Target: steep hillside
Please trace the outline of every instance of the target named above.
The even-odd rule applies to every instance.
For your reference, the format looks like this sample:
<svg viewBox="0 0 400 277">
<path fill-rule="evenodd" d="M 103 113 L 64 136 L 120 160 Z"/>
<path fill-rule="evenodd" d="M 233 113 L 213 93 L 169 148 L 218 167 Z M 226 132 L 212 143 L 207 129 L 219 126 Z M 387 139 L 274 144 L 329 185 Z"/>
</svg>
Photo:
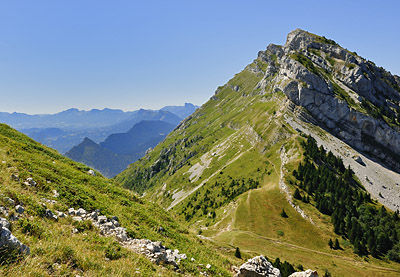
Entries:
<svg viewBox="0 0 400 277">
<path fill-rule="evenodd" d="M 16 238 L 30 249 L 30 255 L 17 255 L 1 248 L 0 276 L 130 276 L 134 275 L 147 276 L 161 275 L 170 276 L 180 273 L 190 275 L 198 275 L 200 271 L 215 275 L 230 276 L 230 265 L 239 265 L 242 261 L 233 257 L 234 248 L 216 249 L 215 245 L 192 235 L 162 209 L 155 205 L 139 198 L 132 192 L 122 188 L 116 183 L 90 171 L 88 167 L 61 156 L 57 152 L 38 143 L 2 123 L 0 129 L 0 171 L 1 241 L 2 246 L 5 242 L 5 228 L 9 229 Z M 135 238 L 162 242 L 169 249 L 178 249 L 181 254 L 173 251 L 173 261 L 181 260 L 176 264 L 156 265 L 149 260 L 134 243 L 142 242 Z M 161 248 L 159 244 L 150 245 L 145 242 L 144 246 L 155 251 Z M 103 236 L 117 231 L 117 239 L 113 236 Z M 8 242 L 13 246 L 16 240 Z"/>
<path fill-rule="evenodd" d="M 98 144 L 88 138 L 86 138 L 78 145 L 69 150 L 65 155 L 75 161 L 83 163 L 99 171 L 106 177 L 113 177 L 124 170 L 130 164 L 137 160 L 145 154 L 146 150 L 155 146 L 166 137 L 167 134 L 175 128 L 175 125 L 161 121 L 141 121 L 133 126 L 127 133 L 110 134 L 105 141 Z"/>
<path fill-rule="evenodd" d="M 400 178 L 397 161 L 399 138 L 399 78 L 340 46 L 334 41 L 300 30 L 289 33 L 285 46 L 269 45 L 266 51 L 259 52 L 257 59 L 223 86 L 219 87 L 209 101 L 184 121 L 156 148 L 115 178 L 125 186 L 145 195 L 149 199 L 174 212 L 193 229 L 212 240 L 237 245 L 242 249 L 260 254 L 276 255 L 291 262 L 322 270 L 326 269 L 339 276 L 399 275 L 399 263 L 391 262 L 399 252 L 397 233 L 390 232 L 391 224 L 398 227 L 398 219 L 386 226 L 381 226 L 384 236 L 390 237 L 390 248 L 383 247 L 377 256 L 367 245 L 368 238 L 380 235 L 378 231 L 355 237 L 332 224 L 338 220 L 343 224 L 354 222 L 362 230 L 366 224 L 363 218 L 339 218 L 331 211 L 340 207 L 325 209 L 320 201 L 334 192 L 321 188 L 320 194 L 299 187 L 293 174 L 306 159 L 303 132 L 312 134 L 320 145 L 338 155 L 338 161 L 343 161 L 343 167 L 351 166 L 351 184 L 358 195 L 372 195 L 373 201 L 351 194 L 347 203 L 357 210 L 357 215 L 363 215 L 364 207 L 371 207 L 371 213 L 379 212 L 382 203 L 394 211 L 400 203 L 400 188 L 396 184 Z M 332 249 L 327 241 L 337 239 L 341 249 Z M 317 159 L 312 161 L 319 168 L 321 162 Z M 360 245 L 367 248 L 365 252 L 358 251 Z M 340 179 L 345 177 L 333 167 Z M 389 210 L 389 217 L 397 218 L 395 214 Z"/>
</svg>

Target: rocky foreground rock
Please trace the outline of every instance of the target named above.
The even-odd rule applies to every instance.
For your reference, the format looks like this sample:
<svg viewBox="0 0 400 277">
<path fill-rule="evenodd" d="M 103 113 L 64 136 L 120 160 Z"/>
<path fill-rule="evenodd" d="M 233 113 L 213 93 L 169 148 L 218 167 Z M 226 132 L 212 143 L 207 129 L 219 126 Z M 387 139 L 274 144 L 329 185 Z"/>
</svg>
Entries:
<svg viewBox="0 0 400 277">
<path fill-rule="evenodd" d="M 240 272 L 235 275 L 235 277 L 259 277 L 263 276 L 274 277 L 281 277 L 281 275 L 280 270 L 272 266 L 272 265 L 265 257 L 261 255 L 248 260 L 247 262 L 240 266 L 239 271 Z"/>
<path fill-rule="evenodd" d="M 13 235 L 9 229 L 10 227 L 10 223 L 4 218 L 0 218 L 0 249 L 5 249 L 11 252 L 15 251 L 21 254 L 25 254 L 29 255 L 30 253 L 30 248 L 24 244 L 22 243 Z"/>
<path fill-rule="evenodd" d="M 76 221 L 90 220 L 99 230 L 102 235 L 107 236 L 115 236 L 122 246 L 126 247 L 126 248 L 139 254 L 145 255 L 148 259 L 157 264 L 171 264 L 177 268 L 179 267 L 179 262 L 187 258 L 186 254 L 181 254 L 178 249 L 173 250 L 169 249 L 162 245 L 162 242 L 145 239 L 130 238 L 127 233 L 125 227 L 121 227 L 116 216 L 109 218 L 103 215 L 100 215 L 100 211 L 98 210 L 92 212 L 88 212 L 81 208 L 77 209 L 70 208 L 67 213 Z"/>
</svg>

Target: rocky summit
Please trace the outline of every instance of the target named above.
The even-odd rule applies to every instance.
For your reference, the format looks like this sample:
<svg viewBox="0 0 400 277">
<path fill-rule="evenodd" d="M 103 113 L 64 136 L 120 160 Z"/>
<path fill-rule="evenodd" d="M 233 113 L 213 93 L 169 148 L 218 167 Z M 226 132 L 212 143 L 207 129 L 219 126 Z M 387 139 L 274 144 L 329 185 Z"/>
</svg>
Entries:
<svg viewBox="0 0 400 277">
<path fill-rule="evenodd" d="M 268 63 L 265 74 L 259 85 L 261 90 L 265 92 L 267 84 L 271 85 L 270 89 L 283 91 L 286 96 L 296 105 L 304 108 L 314 118 L 315 122 L 353 147 L 368 154 L 400 172 L 400 124 L 399 120 L 400 100 L 400 77 L 392 74 L 384 69 L 350 51 L 339 46 L 336 42 L 316 36 L 300 29 L 296 29 L 288 35 L 286 43 L 283 47 L 271 44 L 266 51 L 259 52 L 258 59 Z"/>
</svg>

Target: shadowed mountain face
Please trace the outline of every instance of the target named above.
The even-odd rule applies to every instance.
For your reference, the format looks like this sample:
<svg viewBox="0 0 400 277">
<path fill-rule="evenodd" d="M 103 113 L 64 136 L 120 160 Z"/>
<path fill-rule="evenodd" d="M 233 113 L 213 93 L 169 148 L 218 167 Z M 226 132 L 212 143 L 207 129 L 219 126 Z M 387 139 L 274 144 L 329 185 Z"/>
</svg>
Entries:
<svg viewBox="0 0 400 277">
<path fill-rule="evenodd" d="M 143 156 L 148 149 L 155 146 L 164 139 L 166 135 L 174 129 L 176 125 L 161 121 L 141 121 L 133 126 L 128 132 L 124 133 L 113 134 L 106 138 L 104 142 L 98 144 L 86 137 L 79 145 L 74 147 L 64 155 L 76 161 L 81 162 L 96 169 L 104 175 L 108 177 L 112 177 L 124 170 L 127 166 Z"/>
<path fill-rule="evenodd" d="M 134 125 L 129 131 L 125 133 L 121 133 L 113 134 L 107 137 L 105 141 L 100 143 L 101 146 L 114 152 L 118 154 L 130 154 L 136 151 L 141 145 L 145 145 L 147 142 L 155 140 L 161 141 L 166 135 L 174 129 L 176 125 L 161 121 L 149 121 L 145 120 L 147 121 L 142 121 Z"/>
<path fill-rule="evenodd" d="M 129 156 L 119 155 L 101 146 L 88 138 L 85 138 L 80 144 L 74 147 L 69 151 L 65 155 L 75 161 L 83 163 L 101 172 L 104 176 L 111 177 L 115 175 L 125 169 L 127 165 L 128 165 L 135 160 Z"/>
<path fill-rule="evenodd" d="M 305 264 L 311 260 L 319 268 L 327 268 L 336 276 L 375 275 L 373 266 L 380 263 L 379 256 L 400 263 L 400 231 L 399 215 L 393 212 L 400 208 L 400 78 L 339 45 L 335 41 L 297 29 L 289 34 L 285 45 L 269 45 L 265 51 L 260 51 L 256 59 L 224 85 L 219 87 L 209 101 L 184 120 L 155 148 L 116 177 L 118 181 L 169 210 L 173 211 L 194 230 L 214 241 L 237 245 L 242 250 L 258 253 L 279 252 L 288 259 Z M 354 253 L 369 257 L 362 268 L 354 262 L 351 266 L 342 259 L 354 259 Z M 379 274 L 390 276 L 390 268 L 399 273 L 399 263 L 385 264 L 388 270 Z M 343 246 L 339 252 L 328 245 L 330 239 Z"/>
</svg>

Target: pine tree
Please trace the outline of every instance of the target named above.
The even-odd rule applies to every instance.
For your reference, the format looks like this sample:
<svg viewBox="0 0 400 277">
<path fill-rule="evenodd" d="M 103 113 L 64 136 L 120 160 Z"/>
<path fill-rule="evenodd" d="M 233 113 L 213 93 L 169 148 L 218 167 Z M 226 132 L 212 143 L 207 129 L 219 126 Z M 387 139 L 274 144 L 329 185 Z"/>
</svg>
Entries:
<svg viewBox="0 0 400 277">
<path fill-rule="evenodd" d="M 241 255 L 239 247 L 237 247 L 235 253 L 235 257 L 241 259 Z"/>
<path fill-rule="evenodd" d="M 333 248 L 333 243 L 332 239 L 329 239 L 329 240 L 328 244 L 331 249 Z"/>
<path fill-rule="evenodd" d="M 334 245 L 334 249 L 340 249 L 340 247 L 338 239 L 336 237 Z"/>
<path fill-rule="evenodd" d="M 301 200 L 302 198 L 300 192 L 298 188 L 296 188 L 296 189 L 293 196 L 295 199 Z"/>
</svg>

